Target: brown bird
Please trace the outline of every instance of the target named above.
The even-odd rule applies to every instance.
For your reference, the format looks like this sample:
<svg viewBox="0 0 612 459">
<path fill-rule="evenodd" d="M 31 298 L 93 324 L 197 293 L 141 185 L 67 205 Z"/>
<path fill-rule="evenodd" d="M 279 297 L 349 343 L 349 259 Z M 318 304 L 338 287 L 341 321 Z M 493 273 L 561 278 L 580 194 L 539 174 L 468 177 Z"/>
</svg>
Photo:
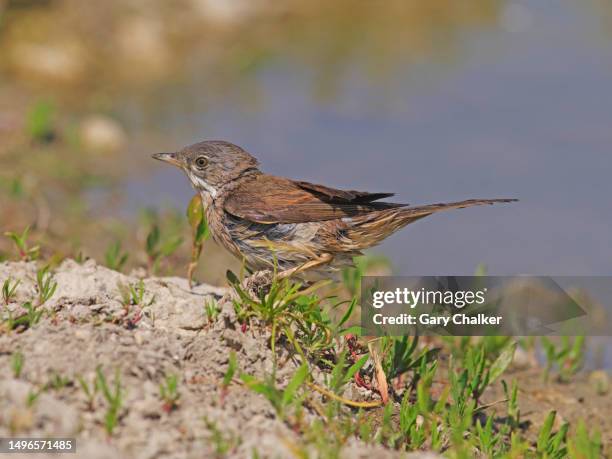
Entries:
<svg viewBox="0 0 612 459">
<path fill-rule="evenodd" d="M 516 199 L 475 199 L 457 202 L 410 207 L 405 204 L 378 201 L 394 194 L 339 190 L 321 185 L 265 174 L 258 169 L 258 160 L 241 148 L 226 141 L 205 141 L 187 147 L 176 153 L 158 153 L 152 157 L 177 166 L 184 171 L 202 198 L 210 230 L 214 239 L 246 264 L 252 271 L 278 269 L 281 278 L 307 271 L 327 275 L 341 267 L 353 265 L 353 257 L 363 254 L 362 250 L 372 247 L 402 227 L 438 211 L 502 202 L 512 202 Z"/>
</svg>

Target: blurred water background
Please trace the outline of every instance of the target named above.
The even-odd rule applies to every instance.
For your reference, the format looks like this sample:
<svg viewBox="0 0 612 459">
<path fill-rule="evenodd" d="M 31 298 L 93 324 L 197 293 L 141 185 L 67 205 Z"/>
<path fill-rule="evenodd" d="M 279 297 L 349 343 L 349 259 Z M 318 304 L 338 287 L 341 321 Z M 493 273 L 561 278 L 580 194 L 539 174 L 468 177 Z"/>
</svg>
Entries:
<svg viewBox="0 0 612 459">
<path fill-rule="evenodd" d="M 485 263 L 490 274 L 612 275 L 612 150 L 612 4 L 604 0 L 514 1 L 495 0 L 367 1 L 324 1 L 206 0 L 104 2 L 4 0 L 0 12 L 0 230 L 16 230 L 29 225 L 48 252 L 65 255 L 80 252 L 100 259 L 109 243 L 119 238 L 132 254 L 129 263 L 137 267 L 148 221 L 161 218 L 166 232 L 182 231 L 183 212 L 192 192 L 182 173 L 150 160 L 150 153 L 173 150 L 203 139 L 225 139 L 241 145 L 259 158 L 264 171 L 342 188 L 397 192 L 397 200 L 418 204 L 472 198 L 516 197 L 518 204 L 456 211 L 430 217 L 393 236 L 374 251 L 389 257 L 397 275 L 472 274 L 479 263 Z M 225 270 L 238 264 L 208 243 L 200 275 L 207 281 L 222 283 Z M 11 246 L 0 245 L 6 257 Z"/>
</svg>

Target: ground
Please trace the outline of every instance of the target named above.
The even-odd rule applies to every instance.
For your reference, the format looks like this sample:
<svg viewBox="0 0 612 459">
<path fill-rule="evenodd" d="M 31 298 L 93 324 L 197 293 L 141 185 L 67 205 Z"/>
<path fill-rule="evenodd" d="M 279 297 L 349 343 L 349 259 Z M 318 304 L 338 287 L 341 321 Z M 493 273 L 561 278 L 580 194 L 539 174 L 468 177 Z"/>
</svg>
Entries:
<svg viewBox="0 0 612 459">
<path fill-rule="evenodd" d="M 272 372 L 274 359 L 270 346 L 270 331 L 267 327 L 244 326 L 237 321 L 228 289 L 200 285 L 191 290 L 184 278 L 145 278 L 140 290 L 140 278 L 124 275 L 101 266 L 90 260 L 82 263 L 67 259 L 53 272 L 57 290 L 43 306 L 46 312 L 28 325 L 0 329 L 0 436 L 73 437 L 77 439 L 77 457 L 89 458 L 295 457 L 298 451 L 309 451 L 309 447 L 263 396 L 249 389 L 236 376 L 224 387 L 223 380 L 228 370 L 230 354 L 235 351 L 237 365 L 236 375 L 245 373 L 261 379 Z M 549 409 L 557 410 L 560 420 L 573 421 L 583 417 L 602 427 L 604 444 L 612 441 L 608 415 L 612 410 L 609 393 L 600 396 L 585 375 L 572 384 L 542 383 L 540 370 L 514 365 L 506 379 L 519 379 L 522 419 L 529 436 L 534 437 L 545 416 Z M 37 299 L 36 262 L 0 263 L 0 284 L 9 278 L 22 280 L 15 296 L 4 309 L 17 317 L 22 304 Z M 400 457 L 398 452 L 376 445 L 368 445 L 353 437 L 341 449 L 340 456 L 350 458 Z M 297 369 L 297 360 L 280 344 L 276 350 L 279 365 L 275 376 L 278 386 L 285 386 Z M 377 399 L 378 394 L 357 387 L 351 383 L 343 394 L 352 399 Z M 159 392 L 173 375 L 177 377 L 176 404 Z M 502 399 L 501 385 L 495 384 L 485 395 L 485 403 Z M 129 304 L 120 292 L 131 285 L 140 304 Z M 100 387 L 101 374 L 108 386 L 110 400 L 101 388 L 93 394 L 96 378 Z M 210 317 L 205 313 L 205 305 L 218 304 L 219 313 Z M 121 395 L 113 413 L 111 398 L 116 393 L 116 381 Z M 414 453 L 403 457 L 438 457 L 429 453 Z M 434 392 L 445 385 L 445 381 L 439 378 L 433 386 Z M 313 419 L 318 413 L 308 411 L 305 415 Z M 322 457 L 313 448 L 311 457 Z M 506 412 L 500 403 L 499 416 Z M 22 365 L 17 364 L 17 356 L 22 356 Z"/>
<path fill-rule="evenodd" d="M 292 445 L 298 443 L 296 436 L 276 415 L 274 409 L 266 399 L 238 384 L 230 384 L 225 395 L 221 387 L 231 350 L 236 351 L 239 370 L 260 377 L 272 370 L 272 357 L 265 329 L 240 330 L 230 304 L 226 301 L 218 319 L 210 325 L 203 310 L 206 300 L 219 300 L 227 291 L 203 285 L 189 292 L 186 279 L 172 278 L 153 278 L 144 280 L 146 304 L 140 318 L 133 326 L 128 323 L 129 317 L 137 316 L 140 311 L 130 311 L 127 318 L 117 284 L 135 283 L 139 281 L 97 265 L 92 261 L 81 264 L 67 260 L 56 271 L 57 291 L 45 306 L 52 314 L 22 333 L 4 333 L 0 338 L 0 424 L 0 436 L 32 436 L 77 437 L 78 457 L 90 459 L 112 457 L 141 458 L 168 457 L 252 457 L 255 451 L 262 457 L 292 457 Z M 92 386 L 99 365 L 111 386 L 118 369 L 123 395 L 118 424 L 109 437 L 104 427 L 104 418 L 109 404 L 99 392 L 91 405 L 78 380 L 79 376 Z M 36 265 L 32 263 L 0 264 L 0 284 L 7 278 L 22 279 L 16 304 L 36 297 Z M 171 373 L 178 375 L 180 399 L 177 407 L 169 412 L 164 406 L 159 387 Z M 383 457 L 391 455 L 382 448 L 367 447 L 356 442 L 345 447 L 345 457 Z M 17 379 L 10 370 L 12 357 L 17 351 L 24 355 L 23 369 Z M 277 373 L 278 381 L 286 381 L 295 368 L 290 359 Z M 44 390 L 33 403 L 28 401 L 29 395 L 38 393 L 44 386 L 59 379 L 66 380 Z"/>
</svg>

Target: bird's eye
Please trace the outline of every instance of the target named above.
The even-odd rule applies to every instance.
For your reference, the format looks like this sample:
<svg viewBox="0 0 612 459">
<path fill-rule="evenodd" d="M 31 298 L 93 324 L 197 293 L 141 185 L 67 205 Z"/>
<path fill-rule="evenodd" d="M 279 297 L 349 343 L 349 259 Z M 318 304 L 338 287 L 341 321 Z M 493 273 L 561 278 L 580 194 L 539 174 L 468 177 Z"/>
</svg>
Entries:
<svg viewBox="0 0 612 459">
<path fill-rule="evenodd" d="M 207 158 L 203 156 L 200 156 L 195 160 L 195 164 L 198 169 L 203 169 L 206 167 L 208 163 L 208 159 Z"/>
</svg>

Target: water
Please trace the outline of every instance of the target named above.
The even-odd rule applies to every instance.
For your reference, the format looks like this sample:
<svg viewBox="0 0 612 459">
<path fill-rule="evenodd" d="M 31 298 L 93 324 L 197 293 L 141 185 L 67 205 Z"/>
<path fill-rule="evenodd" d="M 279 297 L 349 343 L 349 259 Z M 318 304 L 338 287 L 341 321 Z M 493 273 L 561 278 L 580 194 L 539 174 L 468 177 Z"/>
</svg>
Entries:
<svg viewBox="0 0 612 459">
<path fill-rule="evenodd" d="M 456 211 L 429 217 L 393 236 L 376 250 L 389 256 L 398 274 L 471 274 L 479 262 L 486 263 L 490 274 L 601 275 L 612 274 L 612 248 L 610 232 L 612 225 L 612 130 L 609 125 L 612 118 L 612 44 L 594 4 L 568 1 L 550 2 L 506 3 L 495 22 L 485 27 L 465 30 L 453 37 L 452 50 L 422 56 L 400 65 L 391 65 L 376 79 L 362 69 L 363 53 L 344 65 L 331 98 L 317 96 L 317 69 L 284 54 L 262 67 L 253 78 L 257 91 L 256 102 L 212 93 L 194 77 L 186 92 L 194 99 L 187 103 L 184 93 L 168 105 L 170 112 L 158 114 L 157 128 L 163 132 L 162 149 L 176 148 L 204 139 L 225 139 L 239 144 L 257 156 L 267 172 L 339 187 L 397 193 L 396 200 L 417 204 L 473 198 L 514 197 L 521 200 L 516 204 Z M 185 178 L 177 171 L 161 166 L 148 178 L 127 184 L 129 208 L 167 201 L 182 206 L 192 193 Z"/>
<path fill-rule="evenodd" d="M 611 275 L 612 176 L 612 4 L 605 0 L 510 1 L 390 0 L 383 4 L 347 0 L 296 2 L 297 11 L 279 19 L 257 19 L 236 33 L 201 28 L 201 34 L 172 50 L 164 39 L 165 26 L 174 37 L 184 20 L 154 11 L 113 11 L 112 15 L 99 15 L 95 9 L 62 9 L 61 2 L 10 13 L 16 15 L 35 15 L 9 34 L 12 17 L 2 24 L 0 55 L 12 39 L 25 39 L 28 30 L 46 31 L 50 44 L 81 43 L 89 58 L 79 84 L 63 83 L 57 86 L 43 77 L 39 96 L 67 99 L 77 113 L 103 112 L 118 116 L 132 140 L 123 157 L 108 155 L 125 176 L 122 189 L 112 189 L 111 199 L 97 187 L 87 193 L 92 214 L 109 213 L 127 223 L 138 209 L 166 204 L 183 209 L 193 193 L 181 172 L 150 160 L 150 153 L 173 150 L 203 139 L 226 139 L 242 146 L 258 157 L 267 172 L 336 187 L 397 193 L 393 200 L 418 204 L 475 198 L 518 197 L 519 203 L 441 213 L 407 227 L 373 250 L 390 257 L 397 275 L 469 275 L 483 262 L 493 276 L 519 274 L 584 276 Z M 31 58 L 20 71 L 7 72 L 5 79 L 27 77 L 33 64 Z M 594 366 L 612 367 L 611 354 L 591 359 Z M 56 42 L 67 31 L 86 36 Z M 6 57 L 22 56 L 23 47 Z M 596 345 L 609 348 L 608 338 Z"/>
<path fill-rule="evenodd" d="M 191 128 L 177 137 L 176 148 L 206 138 L 225 138 L 241 145 L 257 156 L 267 172 L 341 187 L 397 193 L 397 200 L 418 204 L 481 197 L 519 197 L 518 204 L 465 210 L 432 216 L 394 235 L 376 250 L 390 257 L 398 275 L 471 274 L 478 263 L 486 263 L 490 274 L 603 275 L 612 274 L 612 201 L 612 130 L 609 123 L 612 118 L 612 45 L 596 13 L 573 2 L 508 4 L 496 26 L 463 34 L 456 46 L 457 54 L 450 63 L 438 54 L 393 70 L 391 77 L 374 83 L 355 62 L 345 76 L 334 99 L 323 101 L 312 95 L 312 73 L 304 66 L 289 60 L 277 62 L 257 76 L 261 102 L 255 112 L 232 100 L 219 100 L 205 112 L 185 115 Z M 177 205 L 186 201 L 191 192 L 184 177 L 177 171 L 161 169 L 145 183 L 131 188 L 135 201 L 172 198 Z M 591 340 L 587 367 L 610 368 L 609 337 Z"/>
</svg>

